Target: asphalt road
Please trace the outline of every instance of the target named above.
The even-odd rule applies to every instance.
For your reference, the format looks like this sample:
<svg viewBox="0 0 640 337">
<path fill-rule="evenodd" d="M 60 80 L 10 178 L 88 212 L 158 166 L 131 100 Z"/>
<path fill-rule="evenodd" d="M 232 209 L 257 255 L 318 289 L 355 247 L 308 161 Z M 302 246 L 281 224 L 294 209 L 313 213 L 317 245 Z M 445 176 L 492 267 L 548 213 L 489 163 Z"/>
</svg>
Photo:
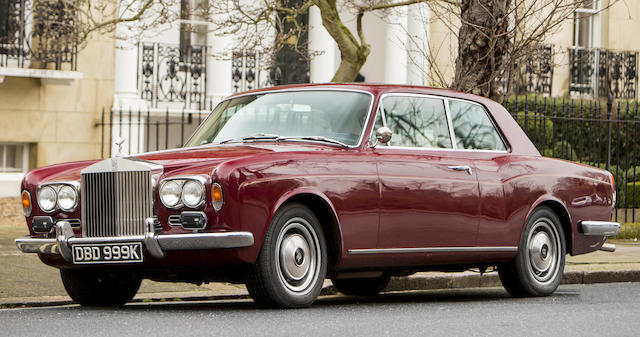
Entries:
<svg viewBox="0 0 640 337">
<path fill-rule="evenodd" d="M 117 309 L 96 309 L 73 306 L 0 310 L 0 336 L 245 336 L 545 336 L 640 336 L 640 283 L 615 283 L 611 284 L 562 286 L 552 297 L 520 299 L 511 298 L 501 288 L 468 289 L 390 293 L 375 298 L 363 299 L 341 296 L 323 297 L 312 308 L 298 310 L 258 309 L 248 300 L 233 301 L 140 303 Z"/>
</svg>

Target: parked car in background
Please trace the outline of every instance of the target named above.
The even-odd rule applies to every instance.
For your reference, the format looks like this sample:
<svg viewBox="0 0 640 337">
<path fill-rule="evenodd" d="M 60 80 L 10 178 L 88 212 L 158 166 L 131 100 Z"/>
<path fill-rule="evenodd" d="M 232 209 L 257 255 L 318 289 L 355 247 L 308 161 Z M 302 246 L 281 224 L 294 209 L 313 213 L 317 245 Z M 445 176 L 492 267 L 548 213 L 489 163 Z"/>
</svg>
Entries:
<svg viewBox="0 0 640 337">
<path fill-rule="evenodd" d="M 313 304 L 326 278 L 331 278 L 338 291 L 351 295 L 374 295 L 385 287 L 391 277 L 427 270 L 459 271 L 471 268 L 496 268 L 507 291 L 516 296 L 542 296 L 554 293 L 562 278 L 566 254 L 578 255 L 599 250 L 608 236 L 617 234 L 620 225 L 610 221 L 616 199 L 613 176 L 607 171 L 562 160 L 544 158 L 502 106 L 486 98 L 448 90 L 409 86 L 354 84 L 288 85 L 238 94 L 221 102 L 182 148 L 100 160 L 67 163 L 36 169 L 26 175 L 22 184 L 22 200 L 30 236 L 15 241 L 22 252 L 37 253 L 45 264 L 59 268 L 64 285 L 71 298 L 82 305 L 121 305 L 133 299 L 142 279 L 199 283 L 213 281 L 243 282 L 257 304 L 299 308 Z"/>
</svg>

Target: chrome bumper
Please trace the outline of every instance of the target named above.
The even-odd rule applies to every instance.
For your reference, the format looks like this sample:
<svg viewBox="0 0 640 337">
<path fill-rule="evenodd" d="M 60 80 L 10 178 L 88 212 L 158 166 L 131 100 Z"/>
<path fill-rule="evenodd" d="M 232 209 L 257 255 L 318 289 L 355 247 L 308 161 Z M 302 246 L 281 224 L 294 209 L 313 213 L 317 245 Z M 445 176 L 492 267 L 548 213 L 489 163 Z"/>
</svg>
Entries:
<svg viewBox="0 0 640 337">
<path fill-rule="evenodd" d="M 157 235 L 153 226 L 153 220 L 147 222 L 147 231 L 144 236 L 104 237 L 98 237 L 76 238 L 68 221 L 60 221 L 55 225 L 56 233 L 56 238 L 33 238 L 27 237 L 15 239 L 15 244 L 23 253 L 60 254 L 68 263 L 73 261 L 71 249 L 72 245 L 77 244 L 106 243 L 133 242 L 143 242 L 147 252 L 156 259 L 164 257 L 166 251 L 211 249 L 248 247 L 254 245 L 254 238 L 252 233 L 243 231 L 212 233 L 171 234 Z"/>
<path fill-rule="evenodd" d="M 600 221 L 581 221 L 580 223 L 582 231 L 584 235 L 597 236 L 614 236 L 618 234 L 620 230 L 620 224 L 616 222 Z"/>
</svg>

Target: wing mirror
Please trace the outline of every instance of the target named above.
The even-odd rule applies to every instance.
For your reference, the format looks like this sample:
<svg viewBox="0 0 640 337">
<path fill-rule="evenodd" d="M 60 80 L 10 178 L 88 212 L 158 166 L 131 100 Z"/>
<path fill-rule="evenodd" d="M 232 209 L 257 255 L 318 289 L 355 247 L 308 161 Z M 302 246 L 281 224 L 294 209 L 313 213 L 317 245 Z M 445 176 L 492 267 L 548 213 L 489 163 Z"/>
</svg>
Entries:
<svg viewBox="0 0 640 337">
<path fill-rule="evenodd" d="M 376 132 L 376 143 L 372 144 L 371 147 L 374 148 L 378 143 L 385 144 L 389 142 L 391 140 L 392 136 L 392 131 L 387 127 L 382 127 L 378 128 Z"/>
</svg>

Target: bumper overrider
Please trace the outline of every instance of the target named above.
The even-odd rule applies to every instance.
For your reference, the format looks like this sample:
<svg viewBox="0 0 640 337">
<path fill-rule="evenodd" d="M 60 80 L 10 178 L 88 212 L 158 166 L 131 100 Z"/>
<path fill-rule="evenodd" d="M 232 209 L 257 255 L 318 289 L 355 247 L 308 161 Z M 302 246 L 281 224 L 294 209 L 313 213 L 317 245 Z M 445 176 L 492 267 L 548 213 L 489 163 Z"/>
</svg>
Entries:
<svg viewBox="0 0 640 337">
<path fill-rule="evenodd" d="M 166 251 L 197 250 L 251 247 L 254 243 L 254 238 L 252 233 L 244 231 L 237 231 L 210 233 L 160 234 L 156 234 L 153 219 L 146 219 L 147 230 L 144 236 L 100 237 L 76 237 L 69 222 L 65 221 L 60 221 L 55 224 L 56 238 L 35 238 L 27 237 L 15 239 L 15 244 L 23 253 L 56 254 L 60 255 L 68 262 L 73 263 L 72 246 L 76 244 L 110 244 L 136 242 L 142 242 L 147 253 L 156 258 L 163 258 Z"/>
</svg>

